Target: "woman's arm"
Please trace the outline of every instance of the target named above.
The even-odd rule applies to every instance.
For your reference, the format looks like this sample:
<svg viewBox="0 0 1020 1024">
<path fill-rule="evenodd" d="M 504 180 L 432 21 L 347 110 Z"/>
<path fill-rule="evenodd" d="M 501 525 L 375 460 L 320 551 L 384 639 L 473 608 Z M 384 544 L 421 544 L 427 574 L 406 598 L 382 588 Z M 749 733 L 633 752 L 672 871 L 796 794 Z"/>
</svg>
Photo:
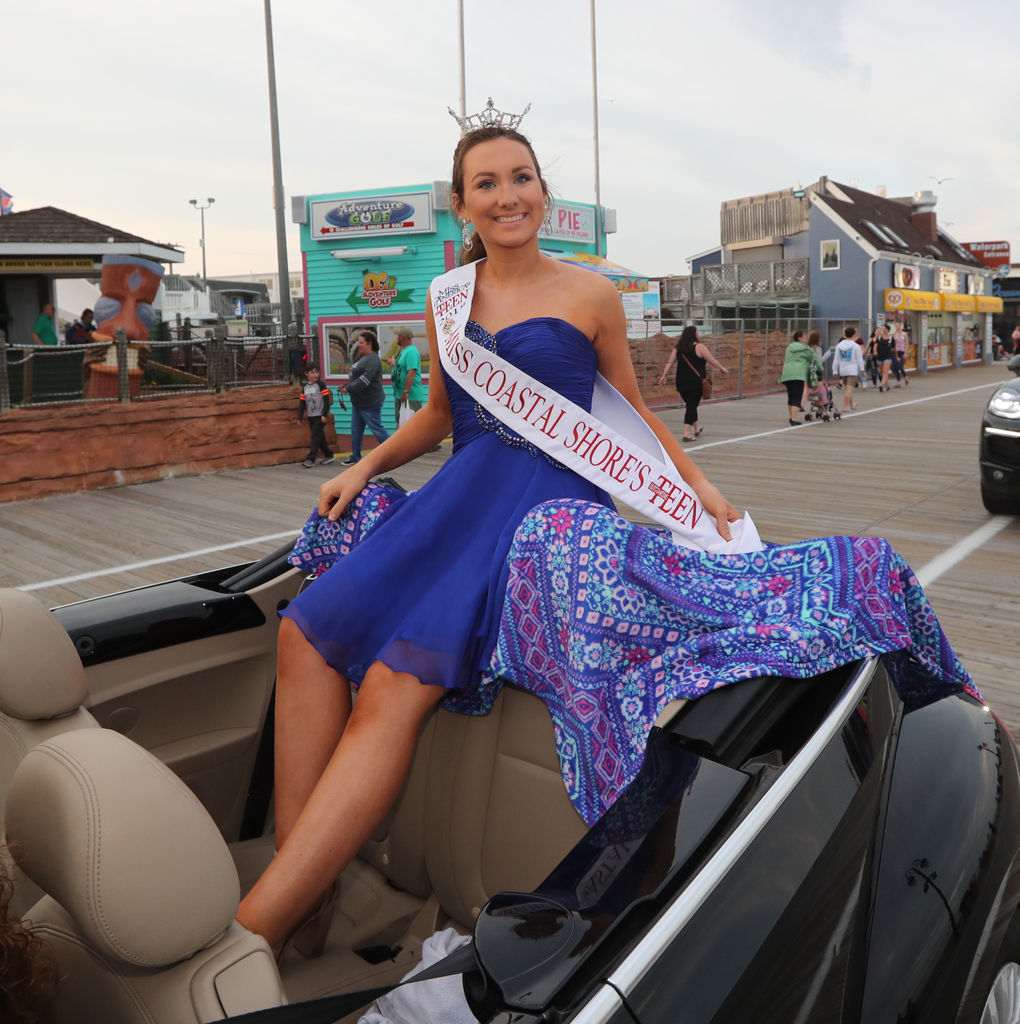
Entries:
<svg viewBox="0 0 1020 1024">
<path fill-rule="evenodd" d="M 367 356 L 364 356 L 352 364 L 349 373 L 348 381 L 338 389 L 350 394 L 352 390 L 355 393 L 368 387 L 368 381 L 365 374 Z"/>
<path fill-rule="evenodd" d="M 703 342 L 696 342 L 695 352 L 702 358 L 724 372 L 728 373 L 729 369 L 718 361 L 714 356 L 709 348 Z"/>
<path fill-rule="evenodd" d="M 671 352 L 669 359 L 658 381 L 659 385 L 662 385 L 673 368 L 676 362 L 677 357 L 676 348 L 674 347 Z"/>
<path fill-rule="evenodd" d="M 429 451 L 451 432 L 452 415 L 443 377 L 440 368 L 439 350 L 429 300 L 426 313 L 426 325 L 433 371 L 430 378 L 427 404 L 383 443 L 370 451 L 357 463 L 349 469 L 328 481 L 320 488 L 318 509 L 320 515 L 328 515 L 331 520 L 336 520 L 351 502 L 364 488 L 371 477 L 393 470 Z"/>
<path fill-rule="evenodd" d="M 596 333 L 593 342 L 600 372 L 632 405 L 659 440 L 682 477 L 695 492 L 705 509 L 715 518 L 719 533 L 726 540 L 731 539 L 728 523 L 739 518 L 738 513 L 688 456 L 663 422 L 647 408 L 638 388 L 627 341 L 625 317 L 619 295 L 612 283 L 594 275 L 590 287 L 597 320 Z"/>
</svg>

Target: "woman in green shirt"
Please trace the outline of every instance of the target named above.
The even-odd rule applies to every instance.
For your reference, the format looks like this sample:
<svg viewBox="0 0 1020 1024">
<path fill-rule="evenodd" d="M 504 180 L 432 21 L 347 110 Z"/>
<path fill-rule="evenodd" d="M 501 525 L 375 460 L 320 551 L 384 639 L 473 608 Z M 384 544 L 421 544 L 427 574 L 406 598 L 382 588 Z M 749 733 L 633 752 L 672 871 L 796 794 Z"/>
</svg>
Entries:
<svg viewBox="0 0 1020 1024">
<path fill-rule="evenodd" d="M 804 331 L 798 330 L 793 333 L 793 339 L 787 347 L 780 381 L 786 386 L 787 393 L 790 425 L 800 425 L 801 421 L 796 418 L 797 413 L 803 410 L 803 404 L 810 367 L 815 366 L 820 378 L 825 371 L 815 348 L 803 342 Z M 817 347 L 820 348 L 820 335 L 816 332 L 812 332 L 810 340 L 815 340 L 817 334 Z"/>
</svg>

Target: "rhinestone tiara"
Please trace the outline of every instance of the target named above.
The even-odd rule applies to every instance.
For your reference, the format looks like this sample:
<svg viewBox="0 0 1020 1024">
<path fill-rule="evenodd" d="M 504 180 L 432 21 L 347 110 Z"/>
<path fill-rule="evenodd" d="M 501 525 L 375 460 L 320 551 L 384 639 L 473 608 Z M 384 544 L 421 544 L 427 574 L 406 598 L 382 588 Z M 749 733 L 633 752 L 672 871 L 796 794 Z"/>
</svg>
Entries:
<svg viewBox="0 0 1020 1024">
<path fill-rule="evenodd" d="M 490 97 L 481 112 L 461 118 L 453 109 L 448 107 L 449 114 L 459 123 L 462 136 L 481 128 L 498 127 L 509 129 L 517 129 L 523 118 L 530 109 L 530 102 L 519 115 L 502 111 L 494 107 L 493 101 Z"/>
</svg>

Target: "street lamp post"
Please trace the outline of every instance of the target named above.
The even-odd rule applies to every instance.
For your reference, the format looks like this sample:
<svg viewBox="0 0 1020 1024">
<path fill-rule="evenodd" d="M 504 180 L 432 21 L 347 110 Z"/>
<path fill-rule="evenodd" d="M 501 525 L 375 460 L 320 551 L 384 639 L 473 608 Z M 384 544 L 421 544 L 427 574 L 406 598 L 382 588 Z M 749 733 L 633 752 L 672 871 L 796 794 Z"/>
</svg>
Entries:
<svg viewBox="0 0 1020 1024">
<path fill-rule="evenodd" d="M 203 288 L 207 287 L 206 260 L 205 231 L 204 224 L 204 213 L 216 200 L 212 197 L 207 197 L 206 206 L 199 205 L 198 200 L 194 199 L 188 200 L 191 205 L 200 211 L 201 219 L 201 238 L 202 260 L 202 272 Z"/>
</svg>

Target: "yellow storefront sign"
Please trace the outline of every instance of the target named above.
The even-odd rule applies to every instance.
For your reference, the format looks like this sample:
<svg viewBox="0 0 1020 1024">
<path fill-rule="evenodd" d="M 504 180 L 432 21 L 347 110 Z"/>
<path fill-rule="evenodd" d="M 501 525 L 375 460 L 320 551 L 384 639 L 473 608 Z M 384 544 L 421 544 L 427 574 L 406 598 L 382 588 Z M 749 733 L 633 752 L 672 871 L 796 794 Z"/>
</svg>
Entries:
<svg viewBox="0 0 1020 1024">
<path fill-rule="evenodd" d="M 884 308 L 889 311 L 904 310 L 937 311 L 940 307 L 939 303 L 940 295 L 936 293 L 906 289 L 886 289 L 884 293 Z"/>
<path fill-rule="evenodd" d="M 1003 301 L 1001 297 L 985 296 L 975 296 L 976 311 L 980 313 L 1003 313 Z"/>
<path fill-rule="evenodd" d="M 942 310 L 949 312 L 975 312 L 975 297 L 968 295 L 949 293 L 940 293 L 941 305 Z"/>
<path fill-rule="evenodd" d="M 54 258 L 50 259 L 36 258 L 19 259 L 15 258 L 0 258 L 0 273 L 41 273 L 59 271 L 94 271 L 98 265 L 92 258 Z"/>
</svg>

